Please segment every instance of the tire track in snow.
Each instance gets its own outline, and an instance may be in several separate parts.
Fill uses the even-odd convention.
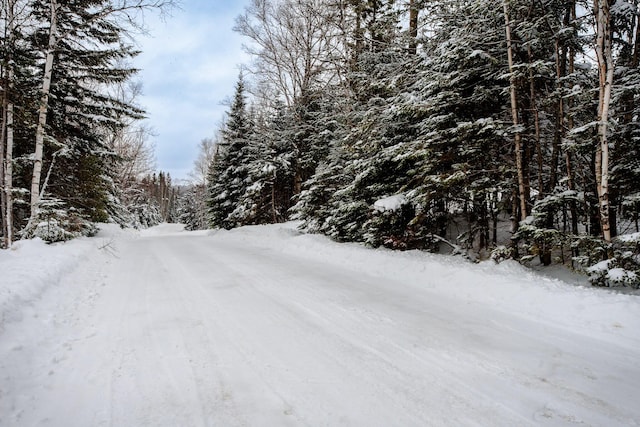
[[[116,394],[114,407],[123,408],[115,416],[115,425],[191,425],[196,426],[215,425],[236,425],[237,414],[223,416],[221,424],[208,407],[215,406],[217,400],[223,399],[212,394],[218,389],[215,385],[215,369],[208,369],[216,355],[199,326],[202,321],[189,306],[181,292],[186,287],[191,286],[187,276],[182,274],[178,264],[158,240],[141,239],[135,242],[135,250],[129,251],[133,265],[137,264],[137,273],[132,277],[122,279],[127,287],[135,290],[129,297],[129,306],[122,315],[120,324],[121,346],[123,353],[128,354],[121,370],[120,392]],[[134,253],[144,253],[142,257]],[[136,395],[130,395],[136,389]],[[132,270],[124,268],[125,272]]]
[[[348,365],[335,360],[343,365],[346,371],[358,371],[358,376],[377,392],[376,401],[393,402],[397,409],[394,413],[401,412],[410,419],[402,423],[390,418],[388,422],[402,425],[409,421],[413,425],[426,425],[437,406],[425,399],[425,395],[442,402],[444,395],[450,403],[476,401],[476,410],[482,410],[485,416],[490,418],[500,404],[489,399],[445,367],[462,362],[451,353],[448,354],[436,345],[421,358],[414,358],[424,369],[421,377],[414,378],[418,373],[413,362],[406,366],[406,358],[401,357],[403,353],[389,352],[395,343],[391,337],[398,333],[397,322],[366,305],[360,306],[362,299],[355,301],[345,294],[345,288],[349,294],[354,284],[358,283],[358,294],[377,279],[359,277],[347,271],[339,271],[348,284],[338,284],[342,288],[337,297],[330,298],[329,306],[318,305],[318,291],[327,291],[326,286],[332,284],[328,281],[315,279],[302,284],[305,290],[315,292],[300,294],[300,287],[283,289],[276,284],[286,281],[289,270],[285,270],[280,280],[267,279],[275,260],[264,254],[250,250],[254,264],[244,273],[249,277],[260,277],[260,285],[270,284],[268,291],[256,283],[255,290],[273,301],[281,310],[293,313],[295,318],[308,317],[306,321],[312,329],[320,331],[327,336],[340,338],[332,343],[332,351],[348,358],[356,356],[360,359]],[[311,276],[311,272],[316,273],[308,261],[302,261],[302,268],[291,268],[303,279]],[[514,417],[503,425],[523,424],[532,420],[523,419],[520,414],[514,413]],[[371,372],[385,375],[392,383],[380,384],[372,377]],[[300,260],[289,260],[288,265],[296,265]],[[477,420],[461,420],[475,425]],[[381,332],[380,324],[388,326]],[[281,293],[278,297],[267,292]],[[335,291],[335,286],[329,286],[331,292]],[[424,406],[431,408],[428,412],[424,410]],[[290,292],[295,294],[295,299],[291,298]],[[232,249],[226,246],[227,253]],[[450,414],[441,416],[451,418]],[[441,359],[448,359],[442,364]],[[458,384],[455,389],[451,384]],[[439,420],[433,425],[440,425]]]
[[[457,341],[447,343],[453,349],[454,360],[443,360],[443,354],[422,352],[416,360],[426,368],[440,367],[445,374],[442,379],[449,378],[458,385],[458,394],[462,389],[472,393],[466,400],[474,403],[472,410],[483,410],[478,401],[485,401],[484,411],[491,423],[491,413],[499,409],[502,418],[507,412],[513,415],[513,422],[537,424],[541,422],[537,415],[540,411],[545,412],[545,425],[563,424],[569,420],[578,422],[579,418],[556,411],[547,411],[549,395],[574,407],[577,412],[588,414],[593,419],[602,419],[602,425],[606,425],[612,419],[618,419],[619,425],[626,425],[633,421],[633,414],[624,409],[633,407],[632,399],[634,384],[633,355],[621,347],[603,347],[598,341],[576,334],[491,310],[487,307],[472,307],[455,310],[451,308],[443,309],[426,300],[420,300],[421,310],[415,310],[415,303],[411,308],[420,314],[423,321],[436,320],[436,329],[443,329],[438,333],[441,338],[457,337]],[[613,360],[617,366],[628,366],[627,377],[624,371],[612,381],[587,384],[587,393],[580,390],[586,385],[579,378],[572,385],[554,384],[552,371],[545,375],[545,370],[558,366],[568,370],[578,366],[587,372],[597,370],[601,360]],[[282,258],[281,254],[275,255],[248,248],[237,248],[235,255],[240,251],[252,252],[252,265],[246,275],[264,278],[277,262],[292,261],[295,266],[300,260]],[[610,388],[620,384],[626,385],[629,389],[630,402],[606,402],[599,398],[601,389]],[[526,372],[510,359],[520,353],[520,358],[537,359],[542,367],[539,378],[532,378],[536,373]],[[371,351],[370,342],[376,342],[375,331],[371,330],[360,341],[361,347]],[[505,401],[513,404],[514,386],[523,396],[523,404],[512,408],[501,403]],[[330,320],[341,307],[334,305],[315,317]],[[377,312],[393,313],[386,301],[381,305],[365,305]],[[300,298],[299,287],[285,291],[281,299],[291,305],[290,291],[296,292],[296,298]],[[450,371],[456,364],[468,370],[465,377]],[[493,319],[500,319],[500,324],[512,324],[521,326],[514,332],[500,326]],[[395,369],[400,358],[396,353],[386,358]],[[360,337],[351,330],[344,339],[357,343]],[[368,278],[371,292],[377,294],[376,278]],[[314,269],[312,263],[302,261],[302,269],[308,272]],[[323,307],[316,301],[307,298],[306,307]],[[594,349],[595,357],[584,356],[584,348]],[[385,337],[397,335],[397,328],[388,328]],[[563,349],[558,357],[549,357],[549,352],[554,353],[559,347]],[[456,326],[451,320],[466,319],[461,326]],[[393,344],[392,340],[378,345],[381,349]],[[449,299],[438,296],[439,303],[453,302]],[[359,298],[354,300],[356,304],[367,303]],[[424,307],[431,308],[434,312],[424,313]],[[466,340],[470,343],[468,347],[459,347]],[[339,326],[345,322],[339,320],[333,324]],[[227,254],[234,250],[226,245]],[[489,380],[492,386],[487,386],[483,380]],[[402,284],[396,282],[397,288],[402,289]],[[351,292],[351,285],[343,287]],[[513,424],[503,419],[504,425]],[[332,268],[333,275],[339,269]],[[403,350],[411,346],[402,345]],[[598,415],[604,411],[605,417]],[[350,280],[363,280],[357,277]],[[329,267],[320,265],[320,269]],[[285,273],[281,279],[286,280]]]
[[[274,291],[274,281],[268,277],[269,272],[255,267],[256,257],[254,253],[251,258],[247,258],[241,270],[231,271],[234,275],[244,279],[254,298],[257,293],[277,308],[276,312],[289,314],[287,322],[293,325],[301,321],[305,323],[308,331],[315,332],[314,340],[322,339],[317,334],[324,334],[322,338],[331,350],[323,355],[342,367],[345,373],[358,372],[358,378],[366,383],[365,390],[375,389],[379,399],[388,402],[394,402],[397,408],[396,412],[405,411],[403,415],[408,416],[412,424],[423,424],[428,421],[428,417],[421,411],[416,414],[410,413],[411,408],[414,412],[424,403],[424,399],[417,399],[412,408],[406,407],[406,402],[414,396],[419,396],[425,385],[415,380],[414,389],[408,389],[405,383],[410,382],[412,372],[403,371],[393,359],[365,341],[369,339],[378,340],[383,346],[388,343],[379,340],[375,331],[368,331],[364,338],[359,338],[356,332],[347,330],[343,325],[362,320],[360,316],[340,316],[336,318],[335,313],[345,312],[344,307],[332,306],[329,314],[333,313],[333,320],[322,322],[316,320],[322,317],[316,314],[310,316],[309,304],[312,299],[300,300],[300,295],[296,293],[293,301],[290,295],[283,295],[280,299],[268,293]],[[241,255],[228,245],[216,255],[221,258],[216,266],[224,266],[233,270],[233,266]],[[391,388],[386,384],[380,384],[371,376],[371,372],[392,372],[396,380],[396,388]],[[362,359],[348,366],[330,353],[337,353],[344,357],[358,356]],[[488,402],[486,412],[491,413],[494,409],[494,402]],[[436,393],[432,392],[433,395],[447,394],[447,390],[442,388]],[[250,296],[245,290],[243,297],[237,300],[247,301]],[[437,358],[443,355],[433,355],[431,366],[436,365]],[[266,345],[261,351],[262,357],[270,351]],[[311,286],[322,287],[323,283],[312,283]],[[268,262],[267,270],[272,269],[272,262]],[[468,387],[460,387],[460,390],[471,389]],[[270,285],[267,293],[264,285]],[[332,315],[323,316],[330,320]],[[249,267],[249,260],[255,264]],[[389,422],[394,422],[391,417]],[[448,374],[454,379],[454,375]],[[524,421],[519,419],[520,424]],[[436,384],[434,380],[432,387]]]

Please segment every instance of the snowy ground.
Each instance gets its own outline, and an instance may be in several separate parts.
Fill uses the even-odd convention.
[[[48,247],[38,242],[20,242],[12,251],[0,251],[0,426],[486,426],[640,426],[640,297],[586,287],[542,277],[512,263],[471,265],[459,258],[441,257],[414,252],[396,253],[333,243],[319,236],[300,235],[290,224],[206,233],[189,233],[168,224],[141,233],[121,232],[109,227],[98,237]]]

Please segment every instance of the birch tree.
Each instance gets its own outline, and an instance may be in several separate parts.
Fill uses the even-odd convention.
[[[596,23],[596,51],[598,66],[598,75],[599,79],[597,120],[598,132],[598,146],[596,150],[596,177],[599,205],[600,219],[603,237],[606,242],[611,242],[611,231],[609,209],[609,172],[610,168],[609,157],[608,124],[614,74],[614,66],[612,44],[611,13],[608,0],[594,0],[594,12]]]
[[[509,86],[511,113],[513,125],[515,129],[514,134],[514,148],[516,163],[519,203],[520,201],[520,219],[525,220],[528,214],[526,186],[524,176],[523,151],[521,133],[519,126],[519,115],[517,97],[516,77],[514,65],[511,26],[507,1],[505,0],[503,4],[507,50],[508,63],[510,75],[510,82]]]
[[[58,23],[58,4],[56,0],[50,0],[49,5],[50,9],[49,22],[49,35],[47,48],[45,54],[45,61],[41,92],[41,97],[38,112],[38,120],[36,129],[35,146],[33,161],[33,170],[31,184],[31,197],[30,201],[31,213],[30,223],[34,220],[37,213],[37,207],[40,197],[40,186],[43,156],[45,127],[47,120],[47,115],[53,68],[54,56],[55,47],[58,41],[57,27]]]
[[[25,16],[26,3],[15,0],[4,0],[0,14],[3,24],[2,54],[3,58],[0,64],[0,84],[2,116],[2,128],[0,134],[0,188],[1,200],[0,207],[3,241],[4,248],[9,248],[14,237],[13,224],[13,171],[15,139],[15,107],[17,94],[15,70],[20,60],[16,57],[18,52],[17,39],[22,31],[21,27]]]
[[[5,112],[6,144],[4,156],[4,165],[3,169],[4,175],[3,183],[4,187],[4,195],[3,206],[5,215],[3,219],[4,230],[4,248],[11,248],[13,237],[13,151],[14,143],[14,105],[12,101],[8,100],[4,102],[5,108]],[[11,70],[8,73],[8,82],[13,78]]]
[[[4,248],[10,248],[13,240],[13,199],[12,195],[14,128],[14,103],[12,97],[12,93],[14,74],[11,50],[13,50],[15,26],[15,0],[7,0],[3,11],[6,18],[4,40],[4,58],[2,66],[3,79],[2,98],[2,129],[0,141],[0,181],[2,185],[2,196],[1,209],[2,217],[0,221],[4,238]]]
[[[219,130],[213,138],[205,138],[201,140],[198,149],[198,155],[193,165],[193,169],[189,176],[193,180],[194,185],[207,186],[207,177],[210,165],[213,161],[216,150],[219,144],[223,143],[222,140],[222,136]]]

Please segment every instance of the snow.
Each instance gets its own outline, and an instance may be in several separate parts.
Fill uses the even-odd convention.
[[[266,164],[262,169],[262,173],[265,174],[270,174],[277,170],[277,168],[272,164]]]
[[[628,243],[640,243],[640,231],[635,233],[621,235],[615,238],[620,241]]]
[[[615,282],[623,282],[627,280],[631,281],[635,280],[636,276],[635,272],[626,270],[622,268],[613,268],[607,272],[607,277],[610,281]]]
[[[610,268],[611,260],[603,260],[587,268],[588,273],[595,273],[607,271]]]
[[[637,14],[637,8],[634,4],[621,0],[616,0],[612,6],[610,10],[613,15],[617,15],[630,16]]]
[[[379,212],[392,211],[396,211],[400,209],[404,205],[408,202],[406,198],[403,194],[399,194],[377,200],[374,204],[374,209]]]
[[[637,402],[640,380],[640,296],[571,283],[538,274],[512,262],[471,264],[458,257],[368,249],[356,244],[338,244],[320,236],[300,234],[292,224],[246,227],[229,231],[187,232],[180,226],[166,224],[137,233],[105,226],[98,236],[49,246],[39,241],[19,242],[12,251],[0,251],[0,316],[0,426],[178,426],[480,426],[640,426],[640,408]]]

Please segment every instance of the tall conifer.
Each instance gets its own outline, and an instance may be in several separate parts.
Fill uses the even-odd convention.
[[[208,183],[209,184],[207,202],[211,227],[230,229],[237,226],[237,222],[230,216],[238,204],[248,185],[247,179],[248,173],[247,150],[252,130],[252,126],[246,103],[246,92],[243,74],[240,73],[235,89],[233,100],[227,115],[227,119],[222,132],[222,139],[210,168]]]

